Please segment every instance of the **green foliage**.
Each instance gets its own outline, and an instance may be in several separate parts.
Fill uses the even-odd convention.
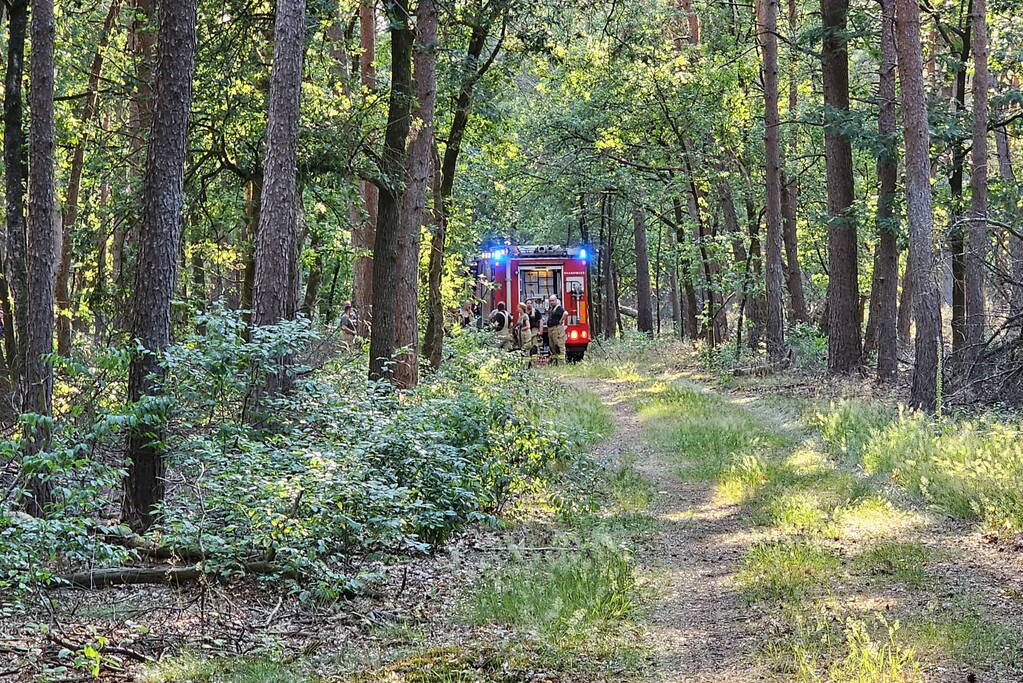
[[[827,587],[840,568],[840,561],[834,553],[815,543],[807,541],[778,541],[759,543],[753,546],[746,555],[737,579],[743,590],[751,600],[768,600],[789,601],[815,595]]]
[[[843,401],[820,413],[816,419],[828,448],[859,461],[868,473],[885,475],[914,492],[958,516],[980,519],[990,527],[1010,531],[1023,528],[1023,501],[1018,484],[1023,476],[1023,448],[1020,444],[1020,428],[996,415],[967,419],[953,417],[933,418],[917,413],[892,411],[874,404],[854,401]]]
[[[567,398],[551,383],[526,374],[508,355],[475,344],[469,337],[444,370],[427,378],[417,394],[400,394],[366,379],[358,357],[337,358],[315,372],[301,364],[303,354],[316,346],[316,334],[308,321],[301,320],[249,330],[237,314],[218,310],[199,316],[195,330],[162,355],[164,396],[100,416],[88,431],[57,425],[53,450],[31,457],[19,455],[18,442],[6,443],[7,454],[54,485],[57,501],[42,520],[11,512],[10,506],[0,518],[1,585],[22,588],[61,567],[102,566],[126,561],[128,552],[99,540],[112,530],[94,522],[118,486],[124,470],[100,456],[99,444],[114,444],[128,424],[161,426],[171,485],[154,532],[160,544],[202,550],[204,570],[230,576],[242,572],[247,561],[270,561],[302,586],[303,596],[334,597],[362,586],[368,561],[391,555],[422,552],[443,541],[465,523],[492,520],[511,497],[592,436],[585,428],[606,432],[610,425],[601,404],[588,401],[574,424],[552,424],[559,404]],[[259,393],[267,376],[283,368],[294,379],[292,392],[271,396]]]
[[[597,547],[587,552],[562,554],[514,565],[491,576],[482,584],[472,600],[469,615],[474,621],[502,623],[535,631],[549,639],[562,641],[585,637],[588,630],[602,628],[629,617],[634,610],[636,597],[636,584],[631,560],[623,549],[613,547],[603,548]]]

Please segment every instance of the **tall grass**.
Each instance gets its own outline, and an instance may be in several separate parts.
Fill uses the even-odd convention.
[[[981,519],[988,527],[1014,531],[1023,527],[1023,429],[996,416],[985,416],[973,419],[934,418],[918,413],[891,410],[874,404],[849,400],[834,404],[817,415],[816,421],[824,441],[831,450],[859,462],[867,473],[884,475],[956,516]]]

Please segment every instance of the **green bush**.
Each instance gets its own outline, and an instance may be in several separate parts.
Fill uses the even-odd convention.
[[[34,459],[20,457],[22,467],[43,472],[59,489],[60,501],[42,521],[5,513],[0,518],[0,580],[11,586],[42,578],[54,567],[101,566],[126,560],[126,553],[100,543],[95,518],[119,496],[120,464],[104,465],[95,447],[99,434],[115,445],[122,437],[117,428],[143,423],[161,426],[170,482],[153,536],[167,546],[202,550],[205,570],[228,575],[242,572],[249,561],[271,561],[312,595],[331,597],[358,588],[374,561],[395,554],[427,551],[467,523],[490,520],[515,493],[571,452],[566,434],[551,424],[559,391],[552,384],[525,373],[510,355],[481,346],[473,335],[462,335],[452,358],[440,372],[425,377],[419,391],[399,393],[365,378],[364,359],[352,356],[336,358],[315,371],[302,364],[303,355],[317,340],[310,322],[301,320],[249,330],[237,314],[217,310],[197,318],[195,330],[160,357],[166,372],[161,399],[114,407],[88,431],[58,425],[61,448]],[[293,389],[282,396],[259,395],[268,374],[282,369],[292,377]]]

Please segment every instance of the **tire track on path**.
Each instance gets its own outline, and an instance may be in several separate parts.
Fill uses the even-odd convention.
[[[734,588],[734,575],[753,538],[739,506],[716,503],[711,481],[685,481],[678,476],[683,457],[667,454],[647,441],[639,414],[622,395],[630,383],[574,378],[566,380],[571,385],[596,393],[612,412],[615,429],[613,436],[598,446],[595,453],[603,462],[628,462],[653,485],[655,493],[650,512],[657,523],[655,533],[637,550],[637,568],[652,580],[655,595],[645,614],[648,645],[653,661],[646,680],[661,682],[700,681],[760,681],[766,676],[753,665],[758,640],[748,621],[752,617]]]

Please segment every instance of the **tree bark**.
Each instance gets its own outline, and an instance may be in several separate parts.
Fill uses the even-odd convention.
[[[846,33],[847,0],[820,0],[824,31],[822,62],[824,100],[828,121],[824,131],[828,214],[828,255],[829,267],[828,306],[829,315],[828,366],[831,372],[843,374],[851,372],[861,361],[861,336],[857,264],[857,227],[852,205],[854,200],[852,149],[848,135],[843,131],[844,117],[849,111],[848,52]]]
[[[900,348],[908,348],[912,342],[913,302],[913,282],[911,262],[907,256],[907,262],[902,277],[902,281],[899,299],[897,319],[898,337],[898,344]]]
[[[86,135],[83,130],[72,152],[68,184],[61,220],[62,250],[56,281],[56,304],[58,312],[57,327],[57,350],[60,355],[67,356],[71,354],[72,330],[72,320],[70,286],[72,251],[71,234],[78,217],[79,198],[84,167]],[[96,115],[99,83],[107,44],[119,11],[119,0],[112,0],[92,59],[86,93],[78,116],[81,126],[89,126]]]
[[[8,348],[8,362],[14,383],[19,384],[24,372],[27,329],[28,284],[25,209],[25,185],[27,172],[25,142],[23,130],[23,94],[25,41],[28,29],[28,0],[13,0],[9,6],[7,53],[7,67],[5,77],[4,112],[4,134],[5,213],[7,224],[7,249],[4,260],[4,273],[9,283],[13,300],[14,319],[6,321],[15,342],[15,348]]]
[[[196,0],[165,0],[160,9],[154,103],[144,182],[131,332],[143,349],[132,357],[129,372],[128,399],[136,403],[156,394],[161,374],[157,355],[169,345],[171,336],[171,303],[176,286],[181,234],[181,214],[184,196],[183,181],[187,131],[195,63],[196,31]],[[122,517],[136,531],[146,530],[154,520],[153,507],[163,499],[165,466],[159,444],[163,428],[157,423],[141,423],[128,434],[126,454],[129,461]]]
[[[496,14],[473,26],[463,64],[464,74],[454,101],[452,121],[448,132],[440,168],[439,197],[434,201],[437,209],[429,247],[427,324],[423,346],[423,352],[435,370],[441,365],[444,333],[444,315],[441,291],[446,237],[447,215],[453,192],[455,175],[462,142],[470,117],[475,85],[491,66],[500,49],[501,40],[482,64],[479,63]]]
[[[23,393],[22,412],[47,417],[52,415],[53,369],[48,357],[53,350],[54,314],[54,279],[59,247],[55,182],[54,61],[55,23],[53,0],[33,0],[31,10],[31,32],[30,77],[32,86],[29,93],[30,124],[29,147],[29,185],[26,239],[29,246],[27,270],[27,316],[26,361]],[[50,449],[51,432],[49,424],[44,420],[36,424],[26,423],[24,434],[26,456]],[[51,488],[48,482],[33,475],[28,478],[27,488],[32,497],[26,508],[31,514],[41,515],[52,498]]]
[[[988,237],[987,220],[987,200],[988,152],[987,137],[989,117],[988,93],[989,87],[988,48],[988,35],[986,19],[986,0],[972,0],[971,22],[974,63],[973,86],[973,117],[970,184],[971,190],[970,218],[967,228],[965,264],[966,344],[965,359],[968,367],[972,368],[979,358],[985,341],[986,322],[984,276]]]
[[[409,24],[409,10],[407,0],[395,0],[388,8],[391,38],[391,86],[380,181],[376,231],[373,254],[373,296],[369,375],[371,379],[391,378],[393,374],[392,363],[396,348],[396,299],[392,288],[394,275],[399,270],[399,254],[403,224],[401,219],[402,185],[406,175],[406,144],[410,127],[411,102],[413,98],[411,72],[413,36]]]
[[[897,132],[896,89],[896,50],[894,38],[894,0],[881,0],[882,15],[881,38],[881,62],[879,76],[879,98],[880,104],[878,128],[880,137],[887,141],[885,152],[878,157],[877,172],[880,185],[876,219],[879,239],[875,250],[868,325],[866,337],[870,350],[878,350],[877,375],[882,382],[894,379],[897,374],[897,333],[898,227],[895,207],[898,166],[897,151],[894,138]]]
[[[439,16],[436,0],[420,0],[417,16],[413,72],[416,91],[417,110],[413,113],[413,123],[408,142],[408,177],[402,201],[401,218],[403,224],[399,244],[399,267],[397,287],[397,315],[396,346],[405,350],[398,358],[395,368],[395,378],[399,387],[413,389],[419,382],[418,355],[418,293],[421,237],[421,229],[427,217],[428,190],[434,175],[436,152],[434,130],[434,113],[436,105],[436,61],[438,48],[437,39]]]
[[[259,219],[256,238],[252,309],[254,326],[272,325],[294,317],[296,309],[296,293],[294,286],[297,267],[296,258],[299,200],[296,170],[300,116],[300,101],[305,35],[305,0],[278,0],[276,7],[273,62],[271,71]],[[278,373],[276,383],[271,379],[270,391],[282,389],[285,377]]]
[[[789,310],[793,320],[809,324],[810,318],[805,296],[803,281],[803,275],[798,256],[797,214],[799,197],[799,180],[795,177],[788,177],[783,170],[782,179],[783,244],[785,252],[785,271],[786,285],[789,295]],[[798,50],[791,48],[788,64],[788,115],[791,119],[797,116],[798,100],[798,80],[797,76]],[[787,14],[788,24],[788,39],[794,44],[798,40],[797,25],[797,4],[795,0],[788,0]],[[794,150],[797,143],[796,136],[799,128],[793,126],[791,143]]]
[[[357,253],[353,268],[353,303],[359,314],[360,335],[367,336],[370,331],[368,326],[372,316],[373,292],[373,261],[379,197],[377,185],[368,180],[363,180],[360,189],[365,215],[352,233],[352,241]],[[376,36],[376,0],[361,0],[359,5],[360,49],[359,64],[361,85],[367,93],[376,88],[375,50]]]
[[[898,52],[898,69],[901,88],[905,153],[907,210],[910,245],[910,266],[913,272],[913,306],[916,331],[915,346],[915,361],[910,405],[923,410],[933,410],[937,403],[937,383],[941,329],[939,292],[935,281],[932,250],[933,220],[930,178],[930,143],[924,85],[920,33],[920,10],[916,0],[896,0],[896,41]]]
[[[1023,285],[1018,283],[1023,283],[1023,239],[1007,231],[1006,238],[1008,242],[1009,266],[1009,277],[1012,281],[1009,288],[1009,310],[1010,316],[1018,316],[1023,314]],[[1009,193],[1009,204],[1012,208],[1012,218],[1016,226],[1020,223],[1017,212],[1019,189],[1016,182],[1008,136],[1005,125],[995,129],[996,148],[999,166],[999,174]]]
[[[644,208],[637,204],[633,206],[634,242],[636,261],[637,313],[637,330],[652,336],[653,332],[653,317],[651,283],[646,228],[646,217]]]
[[[783,284],[780,145],[779,141],[777,24],[778,0],[761,0],[758,32],[763,54],[765,150],[766,218],[767,227],[765,268],[766,284],[766,332],[768,356],[771,361],[778,361],[785,357]]]
[[[966,291],[966,252],[964,223],[966,218],[963,208],[963,186],[966,149],[958,139],[952,142],[952,163],[949,178],[952,222],[949,240],[952,259],[952,317],[951,321],[953,354],[959,355],[966,347],[966,318],[967,314]],[[965,108],[966,83],[967,77],[967,63],[972,45],[971,35],[973,26],[967,20],[958,57],[959,63],[954,65],[955,73],[954,90],[951,115],[954,117]],[[971,16],[974,0],[968,0]]]

